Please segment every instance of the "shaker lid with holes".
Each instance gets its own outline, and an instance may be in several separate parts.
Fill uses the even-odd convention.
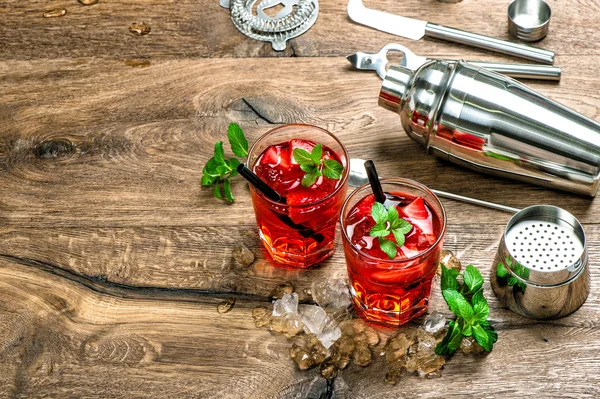
[[[516,278],[527,284],[542,286],[555,286],[565,284],[576,278],[587,264],[586,236],[583,228],[577,219],[568,212],[558,207],[547,205],[536,205],[523,209],[512,217],[505,229],[503,239],[504,244],[500,249],[503,262],[507,270]]]

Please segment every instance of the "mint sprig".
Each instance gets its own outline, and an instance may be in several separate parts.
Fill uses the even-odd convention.
[[[226,159],[224,151],[223,142],[220,141],[215,144],[213,157],[209,159],[203,169],[203,174],[201,182],[202,186],[209,187],[214,185],[214,194],[216,198],[225,199],[231,202],[235,201],[232,192],[230,178],[238,175],[237,168],[241,162],[236,158]],[[232,122],[228,128],[228,139],[233,153],[239,157],[248,157],[248,142],[240,126]]]
[[[405,235],[409,233],[413,227],[411,223],[399,217],[398,211],[395,206],[390,206],[388,210],[380,202],[375,202],[372,207],[371,214],[376,224],[370,229],[370,236],[377,237],[381,249],[387,254],[390,259],[394,259],[397,254],[397,247],[403,247],[405,240]],[[395,242],[387,238],[391,233],[397,242]]]
[[[318,144],[309,152],[300,148],[295,148],[292,155],[295,161],[299,164],[301,169],[305,172],[301,183],[303,187],[307,188],[311,186],[316,182],[317,178],[323,175],[330,179],[337,180],[341,179],[343,172],[343,167],[338,161],[330,159],[326,160],[322,160],[323,154],[323,148],[322,144]]]
[[[490,352],[498,337],[496,331],[487,319],[489,312],[489,306],[483,295],[483,279],[478,269],[469,264],[462,275],[456,270],[447,268],[442,264],[442,273],[441,284],[442,294],[451,311],[456,314],[456,320],[450,321],[447,333],[443,340],[436,346],[435,353],[439,355],[448,355],[454,353],[460,346],[463,337],[472,335],[479,344],[483,347],[485,351]],[[460,274],[464,283],[461,284],[458,279]]]

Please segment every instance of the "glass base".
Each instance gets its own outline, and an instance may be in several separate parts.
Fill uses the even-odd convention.
[[[363,303],[356,294],[352,286],[350,288],[353,306],[359,316],[369,323],[385,327],[397,327],[402,325],[413,319],[417,318],[426,312],[429,301],[429,298],[424,298],[420,301],[409,308],[399,311],[380,309]]]
[[[309,239],[303,240],[296,240],[292,241],[284,237],[270,241],[259,228],[259,236],[264,247],[274,263],[287,266],[299,268],[307,268],[317,264],[332,256],[335,251],[334,240],[325,245],[319,245],[318,249],[309,243]]]

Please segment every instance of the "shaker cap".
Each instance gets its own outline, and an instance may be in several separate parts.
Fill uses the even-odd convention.
[[[382,86],[379,96],[379,100],[378,104],[384,108],[394,112],[398,112],[403,98],[409,89],[414,73],[412,70],[398,65],[395,65],[390,67],[384,80]]]

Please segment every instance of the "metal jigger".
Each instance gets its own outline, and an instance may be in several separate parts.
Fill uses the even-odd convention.
[[[384,80],[379,98],[379,105],[400,114],[403,128],[409,136],[437,156],[463,166],[483,172],[577,193],[593,196],[598,192],[600,177],[600,124],[545,97],[517,81],[462,61],[454,64],[439,60],[426,63],[415,70],[400,66],[390,67]]]

